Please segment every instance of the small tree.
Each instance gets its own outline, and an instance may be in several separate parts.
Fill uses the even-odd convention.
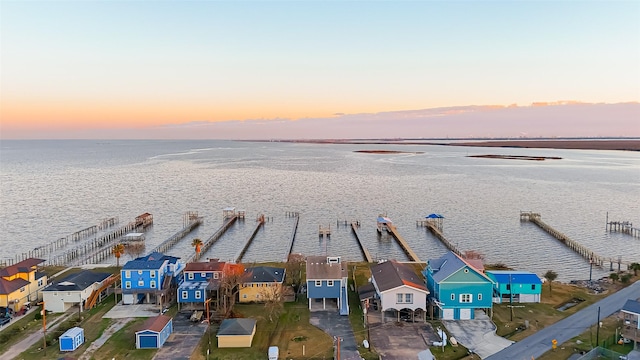
[[[624,284],[626,284],[630,282],[632,275],[629,273],[625,273],[620,277],[620,281]]]
[[[275,282],[269,286],[264,287],[260,292],[260,298],[264,301],[265,305],[265,309],[268,315],[270,323],[271,322],[278,317],[284,308],[284,302],[283,289],[281,284]]]
[[[117,267],[119,267],[119,261],[120,257],[124,254],[125,250],[125,246],[122,243],[118,243],[112,247],[112,253],[116,258],[117,263]]]
[[[629,267],[630,270],[633,270],[634,274],[634,276],[636,276],[638,271],[640,271],[640,263],[634,262],[635,263],[631,263]]]
[[[552,289],[552,282],[556,279],[558,275],[555,271],[551,270],[548,270],[545,274],[544,276],[547,280],[549,283],[550,293],[551,295]]]
[[[222,304],[218,309],[225,318],[231,314],[235,305],[237,295],[240,289],[240,286],[244,283],[245,275],[245,267],[241,264],[233,264],[227,263],[223,271],[223,276],[221,281],[219,290],[222,296]]]
[[[614,272],[609,275],[609,278],[615,283],[618,279],[619,281],[619,276],[618,274]]]
[[[198,238],[194,238],[192,241],[191,246],[195,248],[196,256],[195,258],[197,262],[198,261],[200,257],[201,248],[203,244],[202,240]]]
[[[305,259],[304,255],[300,254],[290,254],[287,261],[286,266],[286,274],[288,282],[292,285],[296,293],[297,293],[302,283],[302,270],[305,265]]]

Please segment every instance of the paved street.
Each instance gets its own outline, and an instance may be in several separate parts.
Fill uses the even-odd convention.
[[[543,354],[551,349],[551,341],[555,339],[561,344],[578,335],[587,330],[591,326],[597,323],[598,307],[600,307],[600,319],[604,319],[622,308],[626,300],[640,298],[640,281],[637,282],[566,318],[554,324],[543,329],[519,342],[515,343],[507,348],[487,358],[489,360],[500,360],[504,359],[517,360],[529,360],[533,357],[536,358]]]

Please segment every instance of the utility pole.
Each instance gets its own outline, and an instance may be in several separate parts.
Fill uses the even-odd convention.
[[[43,329],[43,349],[45,356],[46,354],[46,312],[45,301],[43,300],[42,302],[38,303],[38,305],[42,305],[42,311]]]
[[[513,321],[513,299],[512,280],[512,275],[510,272],[509,277],[509,281],[510,299],[510,321]]]
[[[596,347],[600,346],[599,345],[599,337],[600,319],[600,307],[598,307],[597,318],[597,322],[596,327],[597,325],[596,334]]]

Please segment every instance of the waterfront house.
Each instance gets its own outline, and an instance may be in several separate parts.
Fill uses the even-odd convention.
[[[158,316],[147,319],[135,334],[136,348],[139,349],[154,349],[161,348],[173,331],[173,323],[171,317],[163,315]]]
[[[54,282],[42,290],[46,310],[57,313],[64,312],[76,305],[80,307],[80,311],[83,311],[86,300],[96,291],[104,291],[103,285],[114,275],[108,273],[94,272],[87,270],[69,275]]]
[[[239,290],[239,302],[259,302],[266,301],[275,297],[283,295],[283,285],[285,277],[285,268],[264,266],[253,267],[245,268],[245,276]]]
[[[425,316],[427,304],[427,297],[429,292],[421,275],[417,274],[409,265],[399,263],[393,260],[371,266],[371,284],[374,286],[376,295],[374,301],[379,301],[382,314],[382,321],[385,322],[385,313],[390,313],[390,318],[400,321],[401,317],[405,320],[425,320]]]
[[[220,326],[216,336],[218,340],[218,348],[246,348],[251,347],[253,338],[256,331],[256,320],[248,318],[233,318],[223,320]]]
[[[333,306],[334,302],[341,315],[348,315],[347,279],[348,275],[347,268],[347,263],[342,261],[340,257],[332,256],[308,256],[306,263],[306,276],[307,294],[310,311],[314,308],[314,304],[319,306],[321,302],[322,309],[326,309],[328,300]]]
[[[492,308],[492,298],[494,281],[475,268],[461,257],[450,251],[439,258],[429,260],[423,274],[427,281],[427,287],[430,293],[430,299],[436,307],[440,319],[454,320],[475,319],[475,310],[484,310],[490,312]]]
[[[62,334],[59,338],[59,345],[60,351],[72,351],[76,350],[79,346],[83,344],[85,340],[84,334],[84,330],[79,327],[72,327]]]
[[[154,252],[146,256],[137,258],[128,262],[122,267],[121,272],[123,303],[125,305],[141,303],[150,303],[161,304],[170,302],[175,294],[175,290],[182,277],[182,273],[185,266],[177,257],[168,256],[158,252]]]
[[[623,327],[621,332],[621,336],[637,343],[640,342],[640,301],[629,299],[623,306],[621,310],[620,315],[623,321]]]
[[[27,303],[38,301],[42,299],[42,295],[41,291],[47,284],[47,276],[43,273],[38,271],[38,265],[46,261],[42,259],[33,258],[29,258],[4,268],[0,269],[0,307],[4,307],[9,308],[16,312],[20,311]]]
[[[496,303],[510,302],[529,303],[539,303],[542,290],[542,281],[536,274],[524,271],[488,270],[484,273],[494,281],[494,288],[493,301]]]
[[[194,262],[186,264],[183,273],[183,282],[177,287],[177,299],[179,306],[184,306],[195,309],[195,308],[204,309],[206,300],[209,299],[217,299],[221,280],[222,280],[227,263],[218,261],[218,259],[211,259],[206,262]]]

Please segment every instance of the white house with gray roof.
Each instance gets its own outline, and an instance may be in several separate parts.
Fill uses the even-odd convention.
[[[84,303],[94,291],[100,289],[104,281],[112,275],[108,273],[93,272],[88,270],[83,271],[67,276],[62,279],[51,284],[42,290],[45,305],[45,310],[53,312],[64,312],[73,306],[78,305],[83,309]]]

